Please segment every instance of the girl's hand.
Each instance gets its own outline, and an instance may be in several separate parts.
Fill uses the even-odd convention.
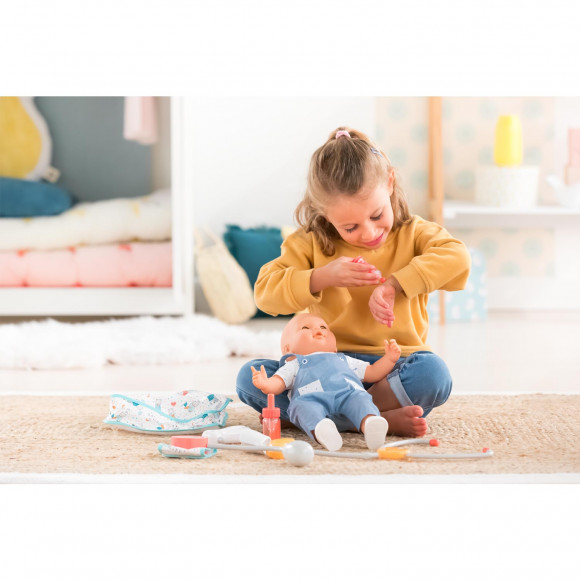
[[[396,291],[395,287],[388,283],[378,286],[373,292],[369,301],[369,308],[373,316],[378,323],[385,324],[391,329],[395,319],[394,310]]]
[[[385,348],[385,354],[393,364],[397,362],[401,355],[401,348],[397,343],[395,339],[384,340]]]
[[[352,287],[378,284],[380,280],[380,274],[375,271],[377,270],[372,264],[352,262],[353,258],[347,257],[341,257],[319,268],[315,268],[312,274],[310,284],[310,289],[313,294],[329,287]]]

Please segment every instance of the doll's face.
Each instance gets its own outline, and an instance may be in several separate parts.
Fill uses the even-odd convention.
[[[324,320],[317,316],[309,314],[302,314],[293,318],[286,326],[283,331],[281,343],[283,354],[292,353],[307,355],[316,352],[337,352],[336,341],[334,334],[329,330],[328,326]]]

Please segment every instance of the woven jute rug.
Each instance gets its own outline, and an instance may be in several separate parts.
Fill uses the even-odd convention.
[[[260,454],[220,450],[215,457],[204,459],[170,459],[162,457],[157,450],[158,443],[169,443],[170,436],[142,434],[112,429],[102,423],[108,412],[108,397],[0,396],[0,473],[160,474],[233,475],[286,475],[483,474],[580,473],[580,395],[521,395],[516,396],[452,396],[445,405],[433,411],[428,417],[429,437],[439,438],[441,445],[437,448],[417,446],[412,450],[431,453],[476,451],[489,446],[494,452],[494,457],[476,460],[401,461],[342,459],[317,456],[308,467],[292,467],[285,460],[272,460]],[[242,424],[261,431],[258,413],[238,402],[230,405],[227,426]],[[346,433],[344,437],[343,451],[366,451],[362,434]],[[283,436],[308,440],[298,429],[283,429]]]

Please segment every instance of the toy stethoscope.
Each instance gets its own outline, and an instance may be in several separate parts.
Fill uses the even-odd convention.
[[[314,449],[309,443],[288,438],[273,440],[270,445],[263,445],[220,443],[220,438],[214,436],[211,441],[206,436],[172,436],[171,445],[163,444],[158,444],[158,450],[164,457],[173,458],[205,458],[214,456],[219,449],[263,453],[273,459],[285,459],[293,466],[306,466],[310,464],[316,455],[349,459],[368,459],[401,460],[417,459],[422,460],[455,459],[479,459],[493,456],[493,450],[485,448],[481,452],[467,453],[447,453],[439,454],[417,453],[411,452],[403,446],[418,445],[439,446],[439,441],[435,439],[407,439],[384,445],[376,451],[362,452],[334,452]]]

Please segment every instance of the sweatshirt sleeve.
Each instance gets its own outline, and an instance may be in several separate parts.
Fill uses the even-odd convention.
[[[281,247],[281,256],[263,266],[260,271],[254,287],[254,296],[257,307],[270,315],[280,315],[293,314],[300,311],[321,300],[321,293],[311,294],[310,289],[310,280],[313,269],[313,250],[311,238],[299,230],[284,241]]]
[[[411,298],[423,293],[430,293],[439,289],[450,291],[460,290],[464,288],[467,281],[471,265],[470,255],[465,245],[459,240],[452,237],[450,233],[437,223],[420,220],[414,232],[414,250],[415,256],[408,265],[392,274],[398,280],[407,297]]]

